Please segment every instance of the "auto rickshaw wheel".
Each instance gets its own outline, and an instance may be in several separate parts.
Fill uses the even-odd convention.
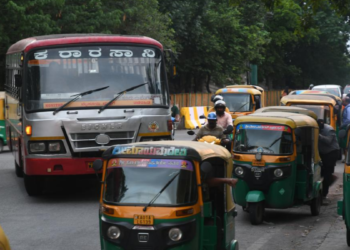
[[[259,202],[255,203],[249,203],[249,209],[250,221],[252,225],[258,225],[262,223],[264,214],[264,207],[263,202]]]
[[[313,199],[312,200],[310,206],[311,210],[311,214],[314,216],[316,216],[320,214],[320,211],[322,203],[322,193],[320,189],[318,196]]]
[[[29,196],[37,196],[41,194],[42,192],[44,182],[44,178],[40,176],[29,176],[25,174],[24,175],[24,180],[25,188]]]
[[[346,234],[347,244],[350,248],[350,231],[346,226]]]
[[[4,144],[2,140],[0,138],[0,152],[4,152],[3,151]]]

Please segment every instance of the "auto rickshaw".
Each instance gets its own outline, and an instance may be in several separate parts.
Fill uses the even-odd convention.
[[[279,112],[263,112],[239,117],[234,121],[234,139],[232,149],[233,153],[234,169],[233,176],[239,179],[234,192],[234,197],[236,204],[241,205],[245,211],[249,212],[251,224],[256,225],[262,223],[265,208],[273,208],[280,209],[305,204],[311,205],[311,215],[319,215],[322,201],[322,183],[320,161],[318,150],[318,138],[319,128],[315,119],[302,114]]]
[[[264,91],[261,87],[252,85],[230,85],[226,87],[218,90],[214,94],[223,96],[226,105],[230,112],[233,119],[239,116],[251,114],[264,105]]]
[[[350,194],[350,149],[348,145],[349,143],[349,128],[348,126],[347,130],[342,130],[339,135],[341,137],[346,137],[346,141],[347,153],[344,167],[343,180],[343,198],[340,202],[339,200],[337,205],[338,205],[337,209],[338,215],[342,215],[344,221],[346,226],[346,236],[347,244],[350,248]]]
[[[6,147],[7,143],[6,128],[5,119],[5,114],[4,112],[5,108],[4,104],[5,98],[5,92],[0,92],[0,152],[2,152],[5,145]]]
[[[102,171],[100,207],[100,231],[101,249],[105,250],[114,249],[232,249],[238,249],[238,243],[235,239],[235,220],[236,212],[231,191],[231,187],[224,185],[209,188],[206,181],[213,177],[232,177],[232,155],[224,148],[220,146],[188,141],[159,141],[117,145],[113,146],[103,153],[103,160],[96,160],[92,166],[96,172]]]
[[[317,121],[317,116],[313,111],[303,108],[292,106],[269,106],[257,110],[255,113],[259,113],[274,112],[286,112],[290,113],[303,114],[309,116]]]

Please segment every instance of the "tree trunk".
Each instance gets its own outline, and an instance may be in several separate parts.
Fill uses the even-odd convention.
[[[206,84],[206,88],[208,93],[211,93],[209,85],[210,83],[211,78],[211,74],[208,73]]]

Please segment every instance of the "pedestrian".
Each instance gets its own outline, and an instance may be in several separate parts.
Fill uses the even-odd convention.
[[[347,131],[347,128],[350,123],[350,94],[347,94],[342,100],[342,106],[344,106],[342,116],[342,123],[340,129],[340,130],[344,130]],[[345,138],[340,138],[339,143],[340,146],[343,152],[344,158],[342,162],[343,162],[344,164],[346,155],[347,147],[346,149],[347,140],[347,136],[343,137]]]
[[[282,92],[281,98],[289,94],[289,87],[287,86]]]
[[[170,96],[171,106],[171,117],[175,118],[175,122],[179,122],[180,120],[180,114],[179,109],[171,98]]]
[[[321,170],[321,174],[324,178],[323,183],[323,198],[326,199],[329,191],[329,187],[331,183],[333,166],[334,167],[337,160],[339,148],[339,145],[337,140],[335,131],[332,126],[324,123],[323,119],[319,119],[317,120],[319,127],[319,140],[318,144],[319,152],[322,162]]]

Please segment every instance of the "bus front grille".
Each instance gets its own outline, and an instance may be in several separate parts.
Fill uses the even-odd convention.
[[[70,139],[74,148],[76,149],[91,148],[105,146],[111,146],[117,144],[123,144],[132,143],[134,140],[135,135],[135,131],[124,131],[122,132],[116,132],[94,133],[71,133],[70,135]],[[100,144],[96,143],[96,137],[101,134],[104,134],[109,136],[110,140],[107,144]]]

